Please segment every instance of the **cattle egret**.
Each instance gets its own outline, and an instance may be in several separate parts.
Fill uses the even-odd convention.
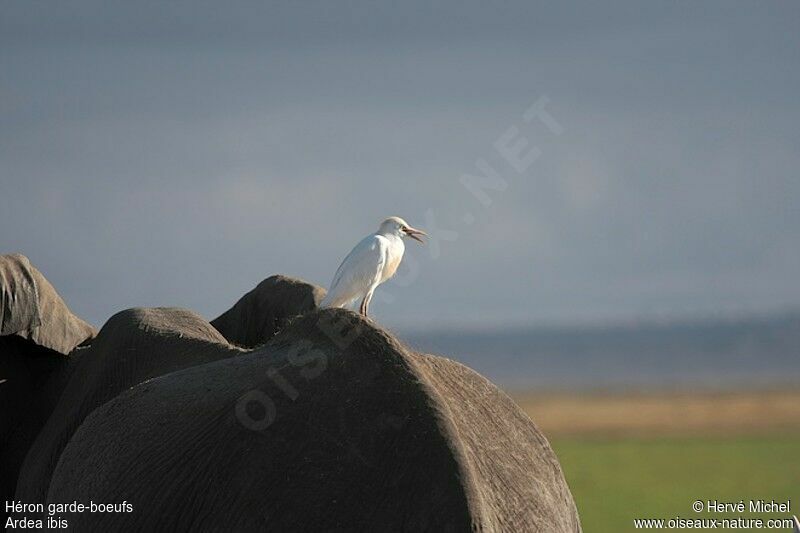
[[[418,236],[426,236],[426,232],[411,227],[401,218],[393,216],[386,219],[382,222],[377,232],[366,237],[358,243],[341,263],[331,283],[329,290],[320,307],[347,307],[360,299],[360,314],[367,316],[371,298],[376,287],[394,275],[402,259],[405,249],[403,238],[409,237],[423,243],[425,242]]]

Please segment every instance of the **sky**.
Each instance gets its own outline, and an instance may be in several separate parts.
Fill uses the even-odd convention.
[[[325,286],[350,248],[392,214],[433,234],[427,247],[408,242],[406,259],[395,280],[378,289],[370,310],[386,326],[416,328],[620,322],[769,313],[800,309],[800,31],[800,4],[793,2],[500,2],[52,2],[10,1],[0,6],[0,253],[23,252],[51,280],[73,310],[97,326],[118,310],[136,306],[181,306],[213,319],[264,278],[279,272]]]

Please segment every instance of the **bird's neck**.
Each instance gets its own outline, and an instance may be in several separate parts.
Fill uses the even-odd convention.
[[[402,241],[401,237],[395,233],[390,231],[384,232],[380,232],[380,231],[376,233],[376,234],[384,237],[390,239],[394,239]]]
[[[384,233],[379,231],[377,234],[387,239],[400,249],[404,249],[404,241],[402,237],[392,232],[388,232]]]

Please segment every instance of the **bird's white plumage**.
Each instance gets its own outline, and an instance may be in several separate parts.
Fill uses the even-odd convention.
[[[382,273],[388,257],[391,245],[386,237],[377,234],[368,236],[358,243],[343,261],[335,275],[327,295],[322,304],[323,307],[345,307],[367,294],[383,281]]]
[[[336,272],[327,295],[321,303],[321,307],[347,307],[360,300],[362,307],[362,313],[366,314],[368,306],[375,288],[393,276],[401,262],[405,249],[403,236],[411,236],[418,240],[414,235],[424,235],[424,232],[410,228],[406,222],[397,217],[390,217],[383,222],[377,232],[362,239],[345,258]]]

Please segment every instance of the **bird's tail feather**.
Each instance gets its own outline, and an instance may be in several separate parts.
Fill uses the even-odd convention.
[[[319,308],[348,308],[354,303],[355,299],[351,299],[343,300],[330,291],[328,293],[319,304]]]
[[[326,308],[331,307],[331,300],[330,293],[328,293],[319,304],[319,308]]]

